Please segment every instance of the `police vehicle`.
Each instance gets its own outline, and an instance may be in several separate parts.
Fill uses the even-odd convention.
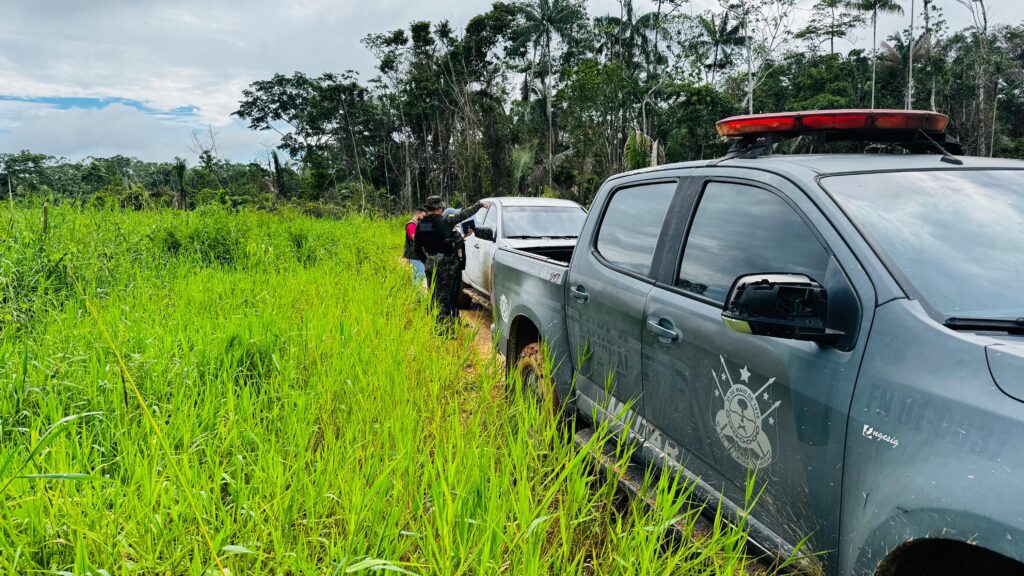
[[[783,557],[796,553],[805,568],[822,574],[1024,574],[1024,198],[1024,161],[963,157],[956,141],[945,134],[947,116],[928,111],[845,110],[742,116],[719,121],[718,132],[735,144],[724,158],[663,166],[612,176],[600,188],[569,261],[561,261],[505,247],[494,255],[492,296],[498,348],[531,385],[549,386],[564,408],[591,422],[607,421],[637,442],[641,461],[677,471],[695,484],[695,492],[736,520],[744,513],[745,485],[752,469],[763,492],[746,521],[754,545]],[[540,342],[545,342],[554,361],[553,374],[538,377]]]

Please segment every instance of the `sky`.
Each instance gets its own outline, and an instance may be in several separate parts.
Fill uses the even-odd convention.
[[[131,155],[145,160],[196,159],[190,148],[193,131],[214,131],[219,154],[236,162],[258,158],[278,142],[271,133],[251,131],[232,115],[246,85],[277,73],[357,70],[365,81],[373,76],[373,58],[359,42],[366,34],[400,28],[413,21],[449,19],[458,28],[490,6],[492,0],[230,0],[45,0],[6,0],[0,23],[0,153],[27,149],[77,160],[90,156]],[[1024,0],[988,0],[991,22],[1016,23],[1024,21]],[[954,0],[936,0],[945,10],[951,29],[968,25],[967,11]],[[588,0],[590,15],[619,13],[618,0]],[[878,32],[881,38],[907,23],[906,17],[881,17]],[[686,10],[698,13],[716,0],[693,0]],[[859,46],[870,46],[870,29],[858,31],[854,40]],[[649,9],[657,0],[636,0],[637,9]],[[800,18],[814,0],[801,0]]]

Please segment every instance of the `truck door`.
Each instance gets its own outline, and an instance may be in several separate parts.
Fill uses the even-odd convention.
[[[492,289],[491,266],[497,247],[504,234],[502,219],[503,208],[495,203],[484,218],[484,226],[493,228],[495,241],[478,238],[474,236],[470,239],[476,241],[478,253],[478,273],[476,279],[481,289],[489,295]]]
[[[567,279],[566,314],[570,346],[578,371],[576,382],[579,408],[586,414],[602,419],[616,415],[626,403],[632,406],[627,418],[642,415],[641,320],[647,296],[654,282],[651,272],[666,216],[678,185],[676,180],[662,180],[657,182],[628,185],[612,191],[597,216],[590,219],[575,252]]]
[[[724,300],[735,279],[740,275],[770,272],[807,274],[834,294],[847,289],[857,295],[860,311],[873,309],[874,292],[867,278],[834,230],[806,196],[779,177],[774,189],[761,182],[773,177],[758,175],[759,183],[710,178],[696,180],[688,190],[695,207],[687,230],[681,232],[675,266],[665,266],[645,305],[643,330],[645,413],[650,425],[648,450],[675,466],[685,467],[735,506],[743,508],[748,474],[756,469],[756,487],[765,491],[753,507],[751,524],[764,527],[770,544],[784,550],[809,536],[810,552],[822,552],[827,567],[835,560],[829,551],[837,548],[846,423],[869,319],[862,311],[858,343],[852,350],[844,351],[810,342],[743,334],[726,327],[720,317]]]
[[[474,234],[465,238],[466,261],[466,265],[463,275],[463,281],[478,289],[481,287],[481,240]],[[483,223],[487,218],[487,214],[492,213],[496,213],[498,209],[497,204],[492,204],[489,209],[484,208],[478,211],[474,216],[474,222],[475,226],[487,226]]]

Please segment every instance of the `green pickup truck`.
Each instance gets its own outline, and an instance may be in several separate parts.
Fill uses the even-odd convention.
[[[930,112],[835,111],[738,117],[719,122],[719,132],[736,144],[725,158],[656,167],[611,177],[599,189],[569,263],[505,247],[496,251],[492,274],[496,343],[512,369],[529,369],[545,342],[555,366],[550,383],[563,409],[634,439],[641,463],[672,469],[695,484],[697,494],[736,519],[743,511],[745,481],[753,468],[764,491],[747,521],[752,543],[767,552],[788,557],[805,537],[804,564],[823,574],[969,575],[1024,574],[1024,217],[1024,161],[956,156],[958,145],[944,133],[947,118]],[[854,152],[778,155],[779,148],[801,143]]]

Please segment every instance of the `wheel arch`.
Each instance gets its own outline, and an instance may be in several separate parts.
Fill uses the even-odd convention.
[[[898,506],[894,514],[879,524],[853,551],[845,565],[841,573],[862,574],[873,574],[877,576],[898,576],[918,574],[907,567],[919,566],[931,558],[956,558],[966,554],[975,562],[986,562],[994,567],[991,572],[972,570],[963,574],[977,573],[995,576],[1005,574],[1024,574],[1020,545],[1024,540],[1024,529],[992,518],[962,510],[935,508],[908,509]],[[1005,562],[1014,569],[1007,571],[996,570]]]
[[[554,318],[550,324],[541,324],[529,312],[519,312],[509,323],[508,333],[505,337],[505,348],[506,370],[515,365],[523,349],[535,342],[541,342],[545,347],[552,364],[552,376],[557,394],[568,405],[572,405],[573,395],[573,364],[570,357],[567,336],[564,332],[564,322],[559,318]],[[549,337],[546,333],[554,335]]]
[[[541,340],[541,336],[540,331],[535,321],[525,314],[519,314],[513,318],[509,325],[505,354],[507,366],[513,366],[518,360],[520,354],[524,348],[530,344]]]
[[[988,576],[1009,576],[1024,573],[1024,564],[982,546],[964,541],[941,538],[919,538],[897,546],[885,556],[875,572],[875,576],[898,576],[924,574],[984,574]]]

